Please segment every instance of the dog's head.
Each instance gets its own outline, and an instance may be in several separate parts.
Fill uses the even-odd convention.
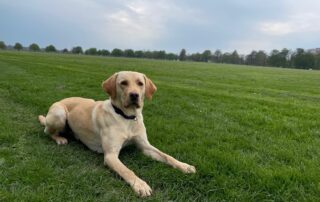
[[[102,87],[106,93],[108,93],[113,101],[115,101],[122,105],[121,107],[126,108],[139,108],[143,106],[144,98],[151,99],[153,94],[157,89],[153,82],[142,73],[127,71],[122,71],[114,74],[102,83]]]

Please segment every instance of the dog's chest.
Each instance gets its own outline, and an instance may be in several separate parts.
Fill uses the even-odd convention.
[[[133,139],[137,136],[142,135],[144,126],[140,123],[137,121],[133,121],[129,123],[131,124],[127,124],[126,126],[122,127],[122,134],[123,134],[122,138],[123,142],[122,147],[124,147],[133,143]]]
[[[130,140],[141,133],[141,127],[142,127],[140,123],[137,121],[132,121],[128,124],[126,124],[122,127],[123,131],[122,130],[123,134],[123,138],[126,140]]]

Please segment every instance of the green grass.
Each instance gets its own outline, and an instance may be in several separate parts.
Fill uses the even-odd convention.
[[[175,200],[183,201],[320,201],[320,72],[275,68],[151,60],[116,58],[2,51],[0,58],[0,201],[98,201],[139,200],[128,185],[118,176],[103,165],[103,155],[92,152],[76,140],[65,146],[57,146],[43,131],[37,120],[37,115],[46,113],[51,103],[66,97],[79,96],[102,100],[107,98],[101,88],[101,82],[114,72],[122,70],[132,70],[146,73],[159,88],[151,102],[147,102],[143,112],[150,142],[158,148],[180,160],[196,166],[198,172],[194,175],[186,175],[163,164],[149,159],[133,147],[125,148],[119,157],[124,163],[153,188],[155,194],[144,200],[161,201]]]

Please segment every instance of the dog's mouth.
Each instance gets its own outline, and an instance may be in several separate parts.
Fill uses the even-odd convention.
[[[139,103],[137,102],[130,102],[127,104],[123,106],[126,108],[140,108],[141,107]]]

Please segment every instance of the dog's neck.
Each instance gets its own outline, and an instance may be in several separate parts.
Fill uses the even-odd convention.
[[[138,108],[134,107],[130,107],[126,108],[119,102],[121,101],[111,99],[111,104],[115,106],[115,107],[119,109],[127,116],[136,116],[136,117],[141,114],[142,110],[142,107]]]

